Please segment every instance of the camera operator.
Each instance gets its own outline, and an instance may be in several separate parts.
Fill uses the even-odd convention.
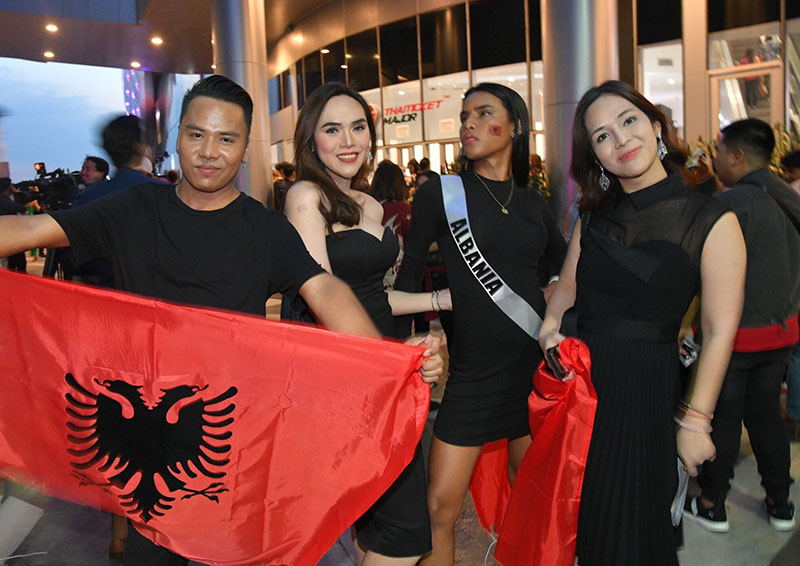
[[[0,179],[0,215],[25,214],[27,210],[26,205],[15,202],[12,196],[17,190],[16,186],[12,183],[10,178],[5,177]],[[26,260],[24,252],[20,252],[3,259],[8,269],[26,274]]]

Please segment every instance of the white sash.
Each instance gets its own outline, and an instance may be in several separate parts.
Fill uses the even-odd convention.
[[[528,303],[508,286],[486,260],[473,239],[469,222],[463,182],[458,175],[441,176],[441,186],[444,208],[450,232],[464,260],[476,279],[492,300],[506,315],[535,340],[537,340],[543,320]]]

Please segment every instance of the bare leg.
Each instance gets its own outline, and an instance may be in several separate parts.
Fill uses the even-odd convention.
[[[127,538],[127,518],[113,514],[111,516],[111,534],[112,536],[109,548],[109,556],[112,558],[121,558],[123,555],[125,546],[125,542]]]
[[[420,557],[420,556],[397,558],[384,556],[371,551],[367,551],[365,556],[360,566],[412,566],[416,565]]]
[[[508,474],[510,483],[513,485],[517,471],[527,450],[532,441],[531,435],[525,435],[525,436],[509,441],[509,445]]]
[[[469,447],[457,446],[446,443],[434,437],[430,448],[429,471],[428,503],[431,516],[433,551],[419,563],[426,566],[452,566],[454,562],[454,527],[462,508],[473,472],[481,450],[480,446]]]

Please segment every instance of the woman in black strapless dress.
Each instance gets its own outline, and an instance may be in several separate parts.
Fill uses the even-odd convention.
[[[341,84],[327,84],[317,89],[307,100],[299,117],[295,135],[295,145],[298,180],[287,193],[285,211],[291,223],[295,226],[312,256],[327,270],[348,283],[382,334],[396,337],[393,315],[404,314],[449,308],[449,292],[423,293],[384,292],[383,277],[398,256],[399,248],[393,233],[382,225],[383,208],[376,200],[358,189],[368,186],[366,178],[376,138],[369,107],[360,95]],[[390,488],[356,523],[358,549],[366,554],[359,563],[374,565],[385,564],[410,566],[431,549],[431,530],[425,493],[426,479],[422,454],[418,447],[415,457]],[[435,381],[438,375],[428,378],[423,374],[424,381]]]

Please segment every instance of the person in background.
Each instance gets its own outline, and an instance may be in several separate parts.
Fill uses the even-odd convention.
[[[629,84],[610,80],[587,91],[577,105],[573,125],[571,175],[582,189],[581,212],[558,283],[550,298],[539,338],[542,352],[553,351],[569,332],[587,343],[591,353],[591,379],[597,394],[597,405],[583,483],[578,517],[576,553],[580,566],[678,566],[677,542],[670,510],[678,487],[678,456],[691,475],[697,475],[697,467],[715,456],[710,423],[729,358],[744,295],[745,245],[736,217],[719,201],[690,189],[681,178],[687,157],[668,118]],[[699,287],[702,291],[702,325],[704,341],[695,384],[679,404],[679,355],[677,338],[681,320]],[[571,308],[570,325],[563,314]]]
[[[383,207],[383,215],[382,222],[383,226],[389,228],[395,236],[400,248],[397,258],[384,277],[384,290],[393,289],[396,278],[404,252],[405,240],[411,220],[411,206],[406,202],[408,190],[401,168],[389,160],[383,160],[376,168],[371,184],[370,193]]]
[[[85,188],[89,188],[90,186],[105,180],[109,172],[109,164],[105,159],[95,156],[86,156],[80,172],[81,181]]]
[[[173,169],[166,171],[165,177],[166,181],[172,185],[177,185],[180,180],[180,174],[178,170]]]
[[[12,183],[10,178],[4,177],[0,179],[0,215],[5,215],[26,214],[28,208],[23,204],[15,202],[13,195],[17,191],[16,186]],[[24,251],[9,255],[7,258],[3,258],[5,265],[9,270],[25,273],[27,264]]]
[[[800,216],[793,219],[789,216],[791,210],[800,211],[800,196],[768,169],[775,142],[773,131],[769,124],[757,119],[745,119],[730,124],[721,131],[713,166],[719,178],[728,189],[716,197],[735,212],[744,233],[747,251],[747,263],[744,307],[733,347],[733,351],[711,425],[711,438],[717,450],[715,459],[704,464],[698,480],[703,492],[688,503],[689,516],[711,532],[727,532],[729,528],[725,504],[739,451],[742,421],[746,426],[766,494],[766,508],[771,526],[778,531],[792,530],[795,525],[793,503],[789,500],[790,474],[790,447],[780,408],[781,385],[792,351],[800,337],[797,314],[800,303]],[[787,406],[787,414],[798,410],[796,397]]]
[[[786,154],[780,161],[784,171],[783,177],[785,182],[789,184],[794,190],[800,193],[800,149]]]
[[[421,286],[430,244],[435,241],[442,256],[452,294],[453,306],[453,341],[449,341],[450,373],[436,420],[430,452],[428,497],[433,531],[433,553],[423,559],[422,565],[452,565],[454,561],[454,530],[475,467],[484,444],[503,439],[509,439],[509,477],[512,481],[531,440],[527,401],[532,389],[531,377],[542,357],[534,337],[545,308],[545,289],[561,268],[566,246],[550,210],[540,194],[528,186],[529,114],[524,101],[514,90],[502,85],[482,82],[465,93],[460,118],[463,156],[460,176],[434,177],[416,191],[404,258],[395,288],[414,292]],[[494,298],[504,296],[515,302],[512,310]],[[548,258],[548,270],[539,270],[541,258]],[[528,317],[511,318],[523,311]]]
[[[417,177],[420,172],[420,163],[415,159],[413,158],[408,161],[406,169],[408,174],[410,187],[417,187]]]
[[[294,165],[288,162],[280,162],[275,166],[275,170],[281,175],[273,182],[276,206],[276,210],[283,210],[283,206],[285,202],[286,194],[288,190],[296,180],[296,171]]]

